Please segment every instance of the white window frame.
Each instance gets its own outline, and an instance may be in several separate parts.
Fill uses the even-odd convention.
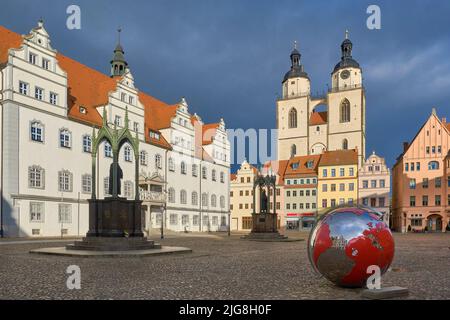
[[[45,220],[45,203],[43,202],[30,202],[29,212],[29,216],[30,222],[34,222],[43,223]]]
[[[124,148],[124,160],[127,162],[132,162],[132,156],[131,147],[128,145],[127,144]]]
[[[104,148],[104,156],[107,158],[112,158],[113,156],[112,148],[111,144],[107,141],[105,141]]]
[[[62,170],[58,172],[58,191],[63,192],[72,192],[73,188],[72,189],[73,181],[73,175],[70,171],[66,170]]]
[[[57,105],[58,103],[58,94],[54,92],[50,92],[49,95],[49,100],[50,104]]]
[[[36,120],[34,120],[30,122],[30,140],[34,142],[44,142],[44,126],[41,121]],[[40,139],[35,139],[32,137],[40,137]],[[37,132],[37,130],[40,130],[40,133]],[[33,132],[33,129],[35,129],[35,132]]]
[[[28,186],[29,188],[38,189],[44,189],[45,187],[45,171],[42,167],[35,165],[28,167]]]
[[[44,89],[37,86],[35,86],[35,98],[39,100],[43,100],[44,98]]]
[[[72,204],[60,203],[58,205],[58,223],[63,224],[71,224],[72,222]]]
[[[92,192],[92,176],[89,174],[84,174],[81,179],[82,185],[82,193],[88,194]]]
[[[24,95],[28,95],[29,88],[29,84],[28,83],[23,81],[19,81],[19,93]]]
[[[83,148],[83,152],[88,153],[92,153],[92,138],[89,134],[85,134],[84,136],[83,134],[82,140]]]
[[[59,130],[59,146],[62,148],[66,148],[70,149],[71,147],[71,131],[65,128],[63,128]]]

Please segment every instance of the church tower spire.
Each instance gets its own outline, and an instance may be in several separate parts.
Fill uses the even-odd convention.
[[[121,28],[120,28],[116,31],[118,31],[118,41],[116,46],[114,50],[114,54],[112,60],[110,61],[111,67],[111,77],[118,76],[122,76],[125,72],[128,65],[124,57],[124,51],[122,47],[120,42],[120,38]]]

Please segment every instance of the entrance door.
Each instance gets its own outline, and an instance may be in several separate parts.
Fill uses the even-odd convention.
[[[231,227],[232,230],[237,231],[238,229],[238,218],[232,218],[232,222]]]
[[[440,217],[436,219],[436,230],[434,231],[441,232],[442,230],[442,220]]]

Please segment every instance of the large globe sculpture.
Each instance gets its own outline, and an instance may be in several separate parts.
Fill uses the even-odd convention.
[[[374,265],[379,266],[382,275],[387,271],[393,259],[394,253],[394,242],[393,237],[388,227],[383,221],[383,215],[375,210],[365,207],[340,207],[325,213],[311,232],[308,242],[308,253],[310,261],[315,271],[337,285],[345,287],[362,287],[366,285],[367,278],[374,272],[367,273],[368,267]]]

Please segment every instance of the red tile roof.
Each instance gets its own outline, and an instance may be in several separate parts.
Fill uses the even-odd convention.
[[[345,165],[350,165],[359,163],[358,162],[358,154],[356,150],[357,149],[352,149],[348,150],[325,151],[322,155],[320,159],[319,166]]]
[[[309,124],[312,125],[319,125],[326,124],[327,122],[327,112],[325,111],[323,112],[312,112],[310,117]]]
[[[321,156],[322,155],[309,155],[307,156],[297,156],[290,159],[287,166],[284,176],[286,178],[302,176],[308,175],[312,176],[317,175],[317,169]],[[307,163],[312,160],[312,167],[310,168],[307,167]],[[294,168],[294,164],[298,164],[298,168]]]

